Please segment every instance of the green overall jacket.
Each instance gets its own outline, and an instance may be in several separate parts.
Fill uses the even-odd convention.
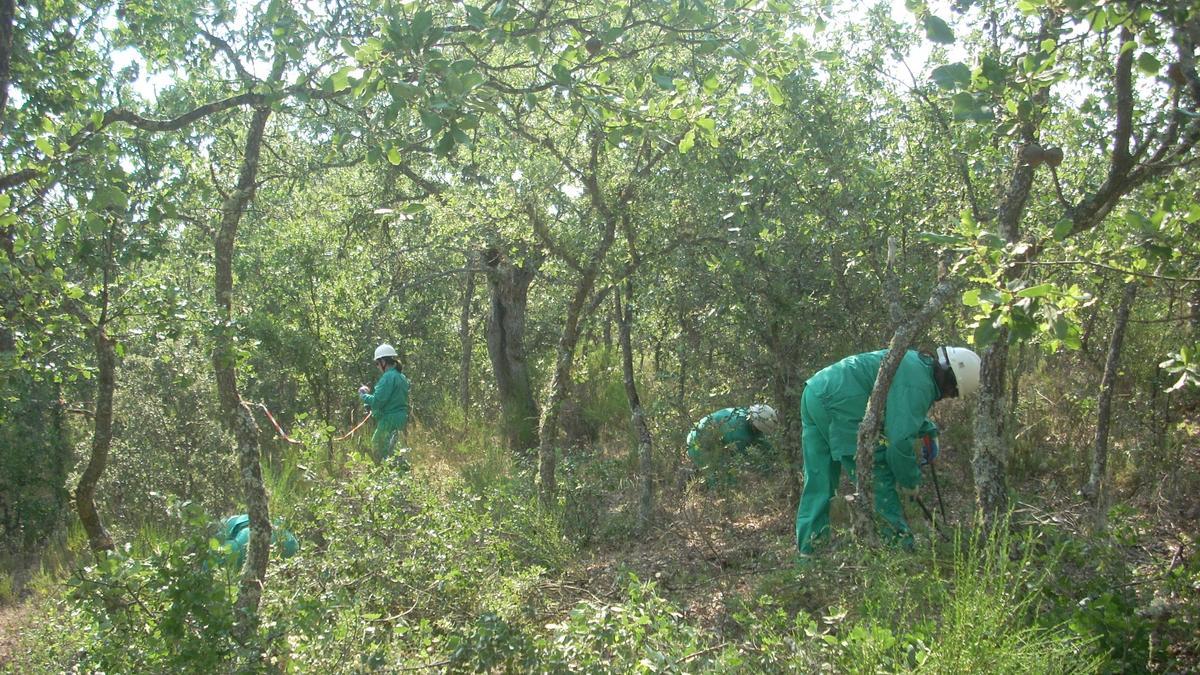
[[[400,434],[405,430],[409,413],[409,380],[395,367],[391,367],[384,371],[375,386],[373,393],[359,394],[362,401],[369,406],[377,426],[372,438],[372,444],[377,460],[382,461],[390,455]]]

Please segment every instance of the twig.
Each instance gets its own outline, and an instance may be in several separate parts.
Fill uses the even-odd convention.
[[[718,644],[686,655],[675,661],[675,665],[681,665],[697,657],[720,650],[729,644],[728,642],[723,642]]]
[[[421,670],[429,670],[452,663],[450,658],[437,662],[408,667],[401,667],[392,669],[392,672],[414,671]]]

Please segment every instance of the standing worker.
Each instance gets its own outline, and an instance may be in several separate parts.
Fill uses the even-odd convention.
[[[876,511],[883,517],[885,538],[911,545],[911,538],[897,490],[913,495],[921,482],[916,446],[926,436],[935,436],[936,428],[925,418],[934,402],[946,398],[971,396],[979,387],[980,358],[967,348],[940,347],[935,355],[909,350],[902,359],[887,395],[882,437],[876,451],[873,470]],[[858,430],[886,350],[850,356],[816,373],[806,384],[801,406],[805,485],[797,511],[796,529],[797,545],[801,554],[811,553],[814,542],[825,537],[829,529],[829,511],[843,467],[854,482]],[[936,452],[932,443],[921,454],[928,460],[930,451]]]
[[[372,394],[365,384],[357,390],[361,399],[369,408],[376,421],[376,429],[372,437],[372,448],[376,462],[384,462],[392,453],[396,444],[406,427],[409,411],[409,381],[401,371],[397,359],[397,352],[391,345],[386,343],[378,346],[374,354],[374,362],[382,374],[376,383]]]
[[[762,469],[774,455],[774,448],[765,436],[776,429],[776,412],[767,404],[756,404],[746,408],[728,408],[716,411],[702,418],[694,427],[687,437],[687,454],[698,469],[705,472],[707,482],[732,483],[731,464],[734,459],[745,459],[749,457],[749,448],[755,448],[758,454],[757,462]]]

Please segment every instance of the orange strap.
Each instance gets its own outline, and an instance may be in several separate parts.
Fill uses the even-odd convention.
[[[372,414],[369,410],[368,414],[353,428],[345,434],[332,440],[337,441],[341,441],[347,439],[366,423],[367,420],[371,418]]]
[[[290,444],[303,445],[303,443],[289,437],[279,424],[268,408],[262,403],[250,404],[262,409],[275,429],[279,437]],[[355,426],[345,434],[334,438],[333,441],[342,441],[347,439],[360,429],[372,415],[369,411],[368,414]]]
[[[293,444],[302,445],[302,443],[291,438],[285,433],[267,407],[262,403],[257,403],[256,406],[262,409],[280,437],[287,442]]]

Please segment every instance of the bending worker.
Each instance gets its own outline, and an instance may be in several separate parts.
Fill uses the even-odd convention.
[[[687,436],[687,454],[698,469],[705,472],[707,481],[711,484],[715,480],[725,483],[731,482],[731,465],[734,459],[748,459],[750,447],[757,450],[760,466],[772,457],[775,450],[765,436],[776,429],[776,412],[767,404],[756,404],[746,408],[728,408],[716,411],[701,419]]]
[[[374,354],[374,363],[381,373],[372,394],[367,386],[360,387],[358,391],[361,399],[369,408],[376,421],[376,429],[372,437],[372,446],[375,460],[380,463],[390,457],[396,444],[406,427],[409,411],[409,381],[401,371],[397,358],[397,351],[389,344],[378,345]]]
[[[249,516],[244,513],[226,518],[221,521],[219,535],[221,543],[230,547],[232,553],[236,556],[235,569],[240,569],[244,563],[250,535]],[[284,558],[290,558],[299,551],[299,542],[291,532],[277,525],[272,528],[271,545]]]
[[[973,351],[964,348],[940,347],[935,355],[908,350],[902,359],[888,393],[881,441],[876,451],[873,470],[876,511],[883,517],[884,538],[910,545],[911,539],[897,490],[912,494],[921,483],[916,447],[924,435],[932,436],[936,429],[925,418],[934,402],[946,398],[971,396],[979,386],[980,359]],[[808,380],[802,397],[801,414],[803,425],[804,486],[795,521],[798,551],[811,554],[813,543],[825,537],[829,529],[829,510],[844,467],[853,482],[858,428],[864,416],[869,396],[886,350],[850,356],[821,370]]]

